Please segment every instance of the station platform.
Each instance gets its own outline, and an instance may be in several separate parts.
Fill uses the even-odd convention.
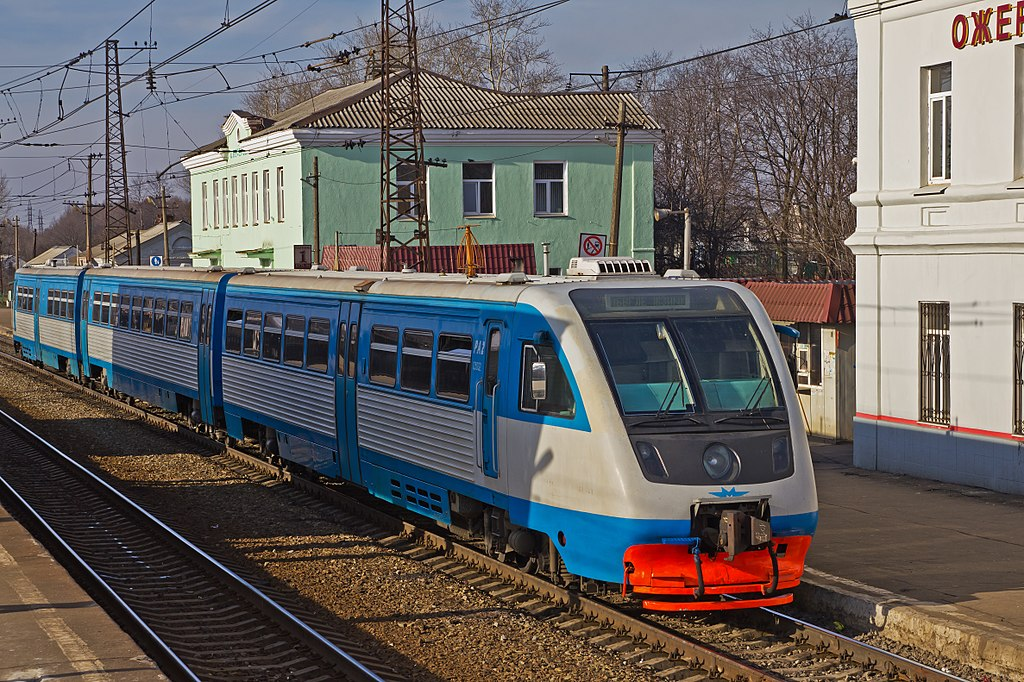
[[[0,505],[0,681],[72,679],[93,682],[148,682],[167,679],[135,643],[78,585],[54,558]]]
[[[832,614],[837,623],[860,628],[875,627],[891,638],[962,661],[968,661],[1001,679],[1024,680],[1024,498],[976,488],[860,469],[852,467],[852,443],[834,444],[811,441],[819,501],[819,525],[809,553],[804,583],[797,591],[797,607]]]

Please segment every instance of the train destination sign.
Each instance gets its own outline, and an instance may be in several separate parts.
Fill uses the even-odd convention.
[[[953,19],[951,29],[952,44],[957,49],[962,49],[967,46],[976,46],[992,42],[1007,41],[1024,36],[1024,0],[1013,3],[1006,3],[965,14],[957,14]]]

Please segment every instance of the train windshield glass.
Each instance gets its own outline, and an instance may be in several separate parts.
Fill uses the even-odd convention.
[[[780,407],[777,381],[760,335],[748,310],[735,292],[719,287],[689,287],[685,288],[617,289],[579,289],[569,294],[587,325],[623,412],[627,414],[740,411]]]

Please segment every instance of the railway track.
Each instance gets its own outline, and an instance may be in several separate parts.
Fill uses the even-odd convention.
[[[387,680],[387,670],[375,671],[346,651],[347,646],[329,641],[244,580],[114,490],[109,485],[0,410],[0,500],[16,511],[89,592],[123,624],[170,678],[185,680]]]
[[[650,669],[665,679],[726,679],[741,680],[822,679],[875,680],[956,680],[960,678],[767,608],[741,614],[678,617],[645,614],[613,595],[590,595],[555,585],[486,556],[473,547],[408,517],[399,519],[397,510],[384,508],[371,499],[357,499],[330,486],[292,474],[237,448],[225,448],[219,459],[241,463],[266,482],[286,481],[302,492],[347,512],[355,527],[368,525],[368,532],[389,535],[382,543],[431,568],[448,574],[596,646],[613,651],[626,660]],[[161,428],[175,431],[208,444],[209,440],[173,420],[95,392],[90,393]],[[81,385],[45,370],[35,369],[49,377],[84,390]]]

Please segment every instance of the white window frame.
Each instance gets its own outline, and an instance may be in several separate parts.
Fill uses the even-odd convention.
[[[284,167],[277,167],[276,173],[277,205],[277,222],[285,222],[285,202],[284,171]]]
[[[929,184],[941,184],[951,182],[951,116],[952,102],[951,75],[949,89],[934,92],[933,82],[938,76],[939,69],[952,68],[949,62],[927,68],[927,106],[926,110],[927,130],[927,171]],[[936,131],[936,118],[940,120]],[[935,173],[937,162],[939,173]],[[937,146],[936,140],[940,141]]]
[[[568,216],[567,168],[567,161],[561,161],[553,160],[549,161],[539,160],[534,160],[533,165],[534,177],[532,199],[534,206],[534,216]],[[537,186],[541,184],[546,185],[546,206],[549,210],[551,206],[551,183],[562,182],[562,212],[540,211],[539,212],[536,199]],[[538,179],[536,176],[536,169],[539,164],[557,164],[562,166],[562,175],[561,180],[549,179]]]
[[[240,202],[241,222],[242,226],[248,225],[248,173],[242,173],[240,177]]]
[[[232,227],[238,227],[238,178],[236,174],[231,177],[231,223]]]
[[[263,223],[270,223],[270,217],[271,213],[270,204],[270,169],[264,169],[263,172]]]
[[[213,228],[215,229],[219,228],[219,213],[220,209],[219,184],[219,180],[215,178],[212,182],[213,186],[213,193],[212,197],[213,201]]]
[[[490,162],[463,162],[463,216],[492,216],[496,215],[495,199],[494,164]],[[490,167],[489,178],[484,179],[466,178],[465,173],[466,165],[481,166],[486,165]],[[466,205],[466,192],[471,186],[476,204],[475,211]],[[489,193],[491,210],[487,211],[481,210],[482,200],[485,192]]]
[[[227,228],[230,227],[230,206],[229,185],[227,177],[222,177],[222,200],[223,222],[223,227]]]
[[[206,230],[210,227],[209,220],[208,191],[208,183],[204,181],[201,183],[202,223],[202,229]]]
[[[256,226],[259,222],[259,171],[253,171],[251,175],[252,179],[252,185],[251,189],[252,193],[252,225]]]

